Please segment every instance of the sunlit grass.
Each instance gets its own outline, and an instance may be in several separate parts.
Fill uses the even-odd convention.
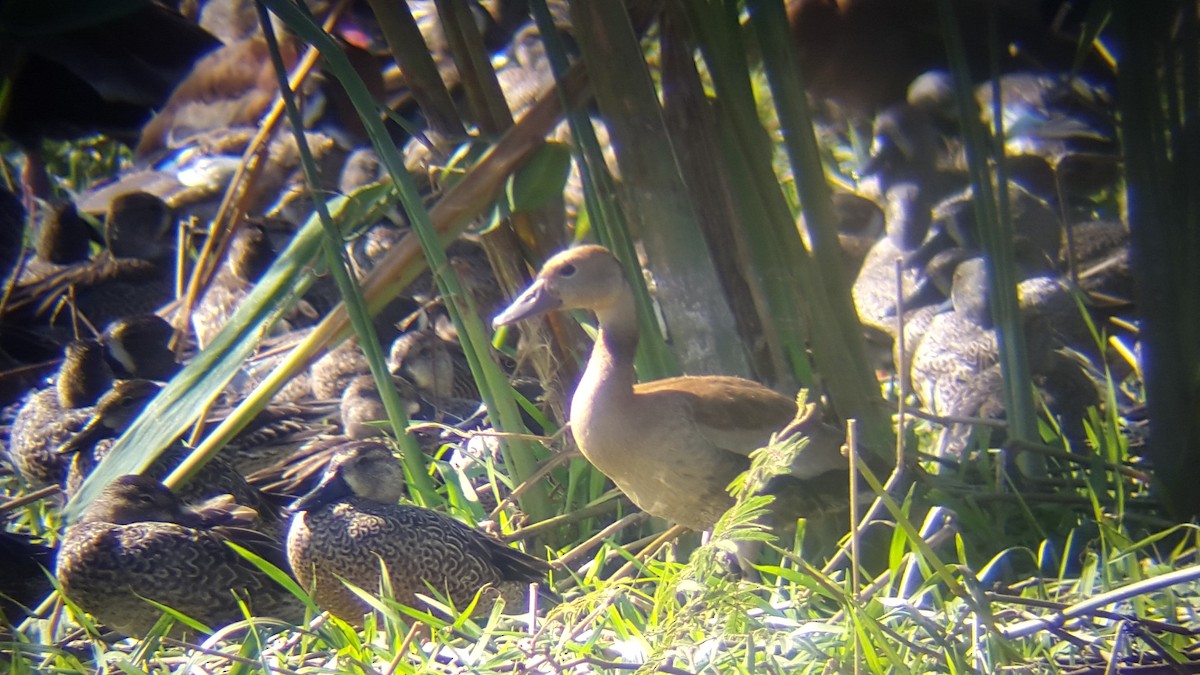
[[[754,524],[764,498],[746,498],[730,511],[701,545],[691,535],[648,549],[662,523],[647,523],[579,456],[542,470],[547,459],[570,450],[563,435],[533,440],[516,418],[523,401],[496,375],[485,318],[475,314],[452,275],[437,274],[472,359],[472,369],[494,412],[493,426],[513,434],[505,462],[486,454],[468,470],[450,465],[445,444],[431,457],[408,455],[417,500],[526,543],[531,554],[568,562],[555,567],[533,616],[500,607],[477,615],[430,595],[425,607],[401,607],[382,589],[356,589],[376,611],[361,629],[319,612],[283,570],[269,572],[310,605],[310,621],[299,626],[256,617],[183,642],[167,636],[168,625],[185,620],[168,612],[145,640],[106,635],[81,612],[54,608],[0,637],[0,663],[13,673],[60,671],[368,672],[566,670],[697,672],[983,672],[1015,667],[1038,672],[1189,658],[1196,619],[1196,528],[1168,520],[1149,494],[1141,460],[1130,448],[1122,389],[1140,393],[1140,382],[1106,382],[1102,409],[1089,411],[1084,447],[1072,447],[1054,420],[1042,419],[1036,444],[1028,436],[995,451],[984,442],[969,462],[925,472],[936,423],[908,418],[907,451],[915,460],[874,527],[861,538],[859,560],[850,556],[848,513],[799,523],[795,534],[779,538]],[[716,150],[727,160],[719,169],[736,189],[734,210],[750,243],[743,263],[751,272],[809,264],[803,274],[774,275],[763,286],[781,378],[812,382],[823,365],[833,407],[877,405],[876,384],[857,360],[851,374],[826,365],[856,351],[837,313],[836,286],[820,290],[819,326],[807,326],[798,299],[824,271],[827,242],[805,251],[795,230],[796,210],[813,210],[816,228],[827,215],[820,186],[788,184],[796,176],[822,181],[827,168],[818,148],[790,148],[788,167],[775,163],[761,119],[768,112],[789,135],[811,123],[781,102],[800,93],[785,70],[755,101],[748,82],[763,80],[757,64],[742,63],[740,15],[712,4],[688,9],[714,94],[723,97]],[[240,321],[172,385],[179,395],[211,395],[238,361],[285,303],[321,247],[337,239],[321,228],[355,229],[369,214],[401,204],[415,219],[420,242],[412,241],[364,285],[362,302],[350,302],[356,325],[426,266],[446,272],[441,244],[472,221],[513,206],[513,179],[557,117],[539,110],[492,146],[474,136],[441,180],[444,201],[429,207],[417,196],[395,148],[381,147],[394,181],[329,201],[330,222],[310,221],[263,283],[262,296]],[[634,238],[622,214],[638,206],[611,188],[598,144],[585,142],[581,157],[592,169],[585,210],[597,233],[635,262]],[[123,154],[105,142],[88,142],[64,151],[50,169],[79,187],[114,169]],[[42,500],[5,514],[8,529],[58,538],[63,523],[57,504]],[[346,315],[338,314],[279,371],[279,380],[349,331]],[[748,539],[768,543],[755,576],[730,573],[729,556]],[[1009,475],[1013,455],[1044,458],[1048,474],[1023,483]],[[663,352],[644,359],[646,372],[671,372],[673,355]],[[663,157],[674,151],[666,139],[636,148],[640,155]],[[1101,607],[1071,607],[1101,593],[1130,591]],[[355,95],[359,84],[334,61],[329,69]],[[14,476],[3,476],[0,491],[7,498],[25,489]],[[503,503],[516,488],[518,504],[489,512],[484,497]],[[1129,586],[1178,572],[1166,588]],[[659,333],[646,295],[644,335]],[[759,26],[762,46],[780,48],[769,26]],[[316,25],[288,16],[317,43]],[[571,115],[578,132],[591,121],[578,109]],[[159,418],[162,436],[185,421]],[[356,101],[365,120],[376,112],[372,101]],[[538,414],[548,436],[559,422]],[[768,50],[768,65],[789,55]]]

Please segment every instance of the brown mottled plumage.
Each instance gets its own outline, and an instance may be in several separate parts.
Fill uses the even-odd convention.
[[[532,285],[495,320],[496,325],[508,324],[553,310],[588,309],[597,313],[600,329],[584,375],[573,396],[570,413],[572,434],[585,457],[615,482],[634,503],[651,514],[697,530],[708,529],[733,503],[726,486],[749,466],[749,453],[768,444],[771,436],[795,418],[797,406],[791,399],[747,379],[718,376],[675,377],[636,385],[633,361],[639,335],[633,294],[615,257],[601,246],[584,246],[560,253],[547,262]],[[838,433],[821,430],[792,466],[792,476],[804,480],[837,470],[846,471],[846,460],[840,455]]]
[[[248,474],[247,479],[250,484],[269,494],[294,499],[312,491],[319,483],[331,459],[342,445],[350,441],[386,436],[387,413],[372,375],[362,375],[351,380],[343,394],[340,404],[341,410],[342,434],[324,435],[311,439],[293,453],[270,466]],[[410,417],[420,410],[412,392],[401,389],[399,393]]]
[[[101,392],[111,383],[112,375],[105,362],[103,350],[95,342],[78,342],[68,345],[54,386],[37,391],[30,395],[16,416],[10,431],[8,452],[13,464],[26,480],[36,485],[60,482],[64,477],[69,459],[57,454],[57,448],[85,427],[93,414],[92,406]]]
[[[38,316],[49,316],[60,301],[72,293],[75,306],[96,325],[103,325],[129,313],[152,312],[171,298],[172,292],[169,258],[169,245],[162,240],[171,221],[170,209],[161,199],[145,192],[127,192],[113,198],[109,204],[105,224],[105,238],[107,249],[91,259],[70,265],[39,281],[15,288],[9,307],[10,311],[24,310]]]
[[[299,440],[292,444],[272,443],[272,430],[301,434],[301,439],[317,434],[316,428],[309,430],[305,422],[294,419],[289,415],[297,415],[296,406],[267,407],[219,456],[210,460],[182,490],[181,495],[186,500],[204,499],[217,494],[230,493],[238,502],[258,510],[266,522],[265,529],[270,530],[275,519],[273,509],[258,491],[247,484],[241,473],[270,464],[292,451]],[[125,380],[117,383],[96,405],[94,414],[85,428],[59,448],[59,453],[74,453],[65,482],[67,493],[72,495],[111,449],[111,439],[122,434],[147,404],[162,389],[160,384],[144,380]],[[190,450],[177,441],[167,448],[147,470],[147,474],[155,478],[163,478],[189,454]],[[276,426],[262,424],[264,413]]]
[[[192,311],[191,321],[201,348],[209,345],[239,308],[260,278],[274,260],[275,250],[264,228],[255,224],[247,224],[236,233],[230,243],[226,260],[218,268],[212,282]]]
[[[418,395],[434,408],[439,415],[445,414],[457,418],[469,418],[479,407],[482,400],[470,370],[466,357],[457,341],[440,335],[433,327],[411,329],[397,337],[393,342],[388,359],[388,367],[393,375],[412,385]]]
[[[296,503],[287,548],[292,571],[302,586],[311,590],[318,605],[343,619],[357,624],[370,608],[342,583],[342,579],[373,594],[381,588],[381,561],[388,570],[391,589],[397,601],[412,606],[419,604],[415,594],[446,595],[455,606],[462,609],[482,590],[481,607],[490,606],[499,594],[510,603],[519,603],[526,584],[543,579],[547,563],[507,546],[444,515],[421,507],[397,504],[403,489],[403,468],[383,443],[360,441],[344,445],[333,458],[319,487]]]
[[[88,260],[89,249],[94,233],[86,221],[79,215],[73,202],[63,201],[48,205],[38,227],[33,243],[35,255],[26,260],[17,285],[29,285],[60,271],[66,266]]]
[[[297,622],[303,615],[303,604],[227,545],[231,540],[282,567],[283,561],[278,545],[254,531],[227,525],[234,517],[186,510],[178,498],[160,483],[142,476],[123,476],[107,487],[83,513],[80,520],[67,528],[58,558],[56,574],[67,597],[104,624],[132,637],[146,634],[162,613],[146,599],[169,606],[213,628],[244,618],[234,592],[244,599],[255,612]]]

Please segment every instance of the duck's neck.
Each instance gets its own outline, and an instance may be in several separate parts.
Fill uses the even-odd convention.
[[[593,403],[631,397],[635,379],[634,362],[639,336],[639,328],[634,300],[631,292],[626,291],[611,304],[596,311],[600,329],[585,371],[576,393],[573,408],[577,408],[582,397]]]

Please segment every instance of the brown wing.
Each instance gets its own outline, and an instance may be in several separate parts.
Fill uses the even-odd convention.
[[[745,456],[765,444],[773,433],[781,429],[794,418],[797,408],[793,400],[755,382],[741,378],[724,376],[708,376],[700,377],[682,376],[635,385],[635,395],[670,395],[682,401],[689,409],[699,431],[717,447],[733,453]]]

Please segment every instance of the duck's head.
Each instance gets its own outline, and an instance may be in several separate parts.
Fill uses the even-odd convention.
[[[403,470],[399,462],[386,445],[377,441],[358,441],[345,444],[337,450],[330,462],[321,481],[316,488],[296,501],[289,509],[294,512],[312,510],[346,497],[354,496],[380,503],[393,505],[399,502],[404,492],[404,479]]]
[[[176,495],[158,481],[139,475],[126,475],[118,478],[108,485],[89,506],[82,516],[79,522],[100,522],[123,525],[141,522],[182,522],[184,515],[182,504]]]
[[[594,244],[570,249],[554,256],[545,264],[530,287],[511,303],[509,307],[493,320],[495,326],[506,325],[554,310],[586,309],[602,313],[628,295],[628,287],[621,265],[608,249]]]
[[[163,385],[147,380],[124,380],[116,383],[97,403],[93,417],[81,431],[57,449],[60,454],[67,454],[79,451],[92,446],[100,439],[119,435],[124,432],[145,407],[147,403],[161,391]]]
[[[113,256],[120,258],[139,258],[149,260],[158,258],[168,250],[168,245],[162,241],[171,223],[171,209],[163,200],[155,195],[141,191],[133,191],[116,196],[109,205],[105,223],[105,237],[107,246]]]
[[[116,319],[107,326],[102,339],[112,360],[110,364],[122,377],[161,380],[170,379],[180,368],[169,345],[173,332],[172,326],[164,319],[154,314],[136,314]]]
[[[275,250],[264,227],[256,224],[248,224],[239,230],[230,244],[229,263],[234,274],[241,279],[250,282],[258,281],[275,259]]]
[[[95,404],[112,383],[113,375],[105,359],[105,352],[100,343],[94,340],[74,340],[65,347],[64,358],[55,383],[59,404],[64,408],[78,408]]]
[[[408,330],[396,338],[392,345],[388,360],[389,369],[394,376],[403,378],[414,385],[420,390],[441,397],[447,397],[453,395],[455,371],[453,360],[448,344],[432,328]]]
[[[79,215],[73,202],[65,201],[51,205],[41,223],[34,243],[36,255],[41,259],[58,264],[69,264],[87,260],[91,241],[96,239],[96,233],[88,223]]]
[[[360,440],[375,437],[381,437],[385,435],[384,427],[379,423],[386,423],[389,418],[373,376],[364,375],[353,378],[343,393],[340,405],[341,416],[344,434],[351,439]],[[401,398],[406,404],[406,412],[410,417],[420,411],[419,405],[415,404],[405,392],[400,392]]]

